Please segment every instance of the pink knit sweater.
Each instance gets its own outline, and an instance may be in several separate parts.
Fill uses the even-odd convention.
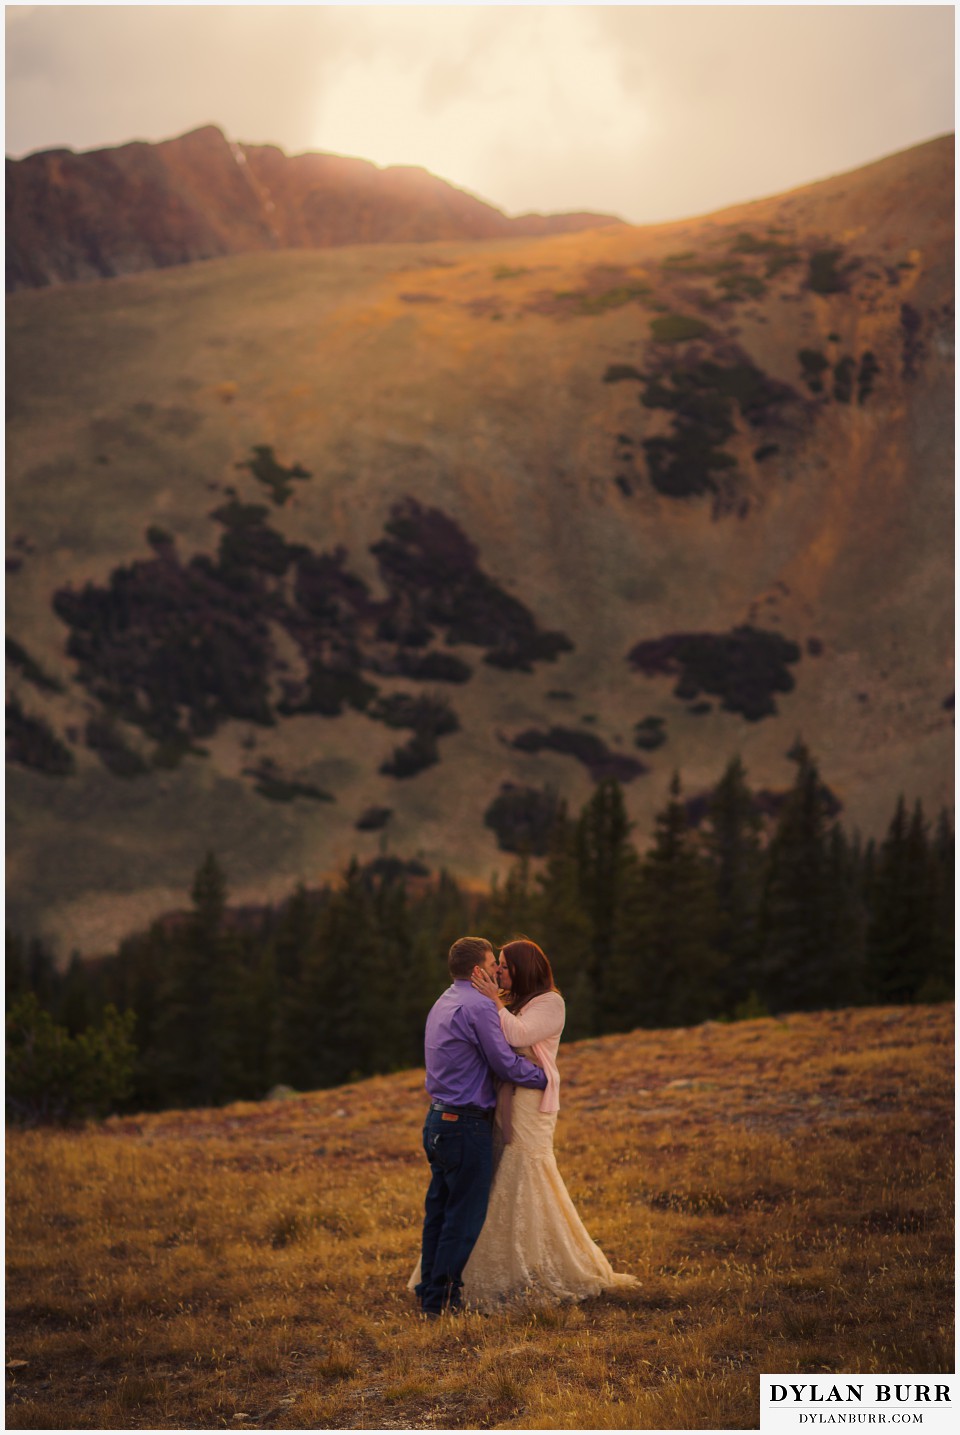
[[[553,1113],[559,1111],[559,1073],[556,1060],[561,1035],[565,1021],[565,1002],[558,992],[547,992],[532,998],[517,1016],[502,1008],[499,1015],[502,1030],[508,1043],[515,1048],[532,1048],[533,1057],[547,1074],[547,1084],[539,1107],[540,1113]]]

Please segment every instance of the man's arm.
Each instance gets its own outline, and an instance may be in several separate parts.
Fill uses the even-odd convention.
[[[514,1051],[507,1042],[502,1032],[496,1009],[492,1002],[485,1000],[470,1009],[474,1029],[484,1056],[496,1076],[515,1085],[542,1090],[546,1087],[546,1072]]]

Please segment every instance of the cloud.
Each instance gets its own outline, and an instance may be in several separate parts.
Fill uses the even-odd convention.
[[[313,110],[312,101],[325,68],[335,63],[339,24],[338,15],[309,7],[132,7],[37,7],[7,31],[7,153],[57,145],[87,148],[138,138],[163,139],[211,120],[252,139],[289,144],[297,134],[305,144]]]
[[[646,149],[643,175],[637,174],[624,202],[631,214],[657,220],[688,215],[782,190],[851,168],[953,128],[953,13],[947,7],[763,6],[676,7],[602,7],[591,12],[593,24],[617,50],[625,89],[633,75],[645,77],[649,112],[655,124],[657,142]]]
[[[418,32],[415,48],[394,24],[378,31],[378,44],[362,55],[354,54],[329,80],[318,103],[317,146],[362,155],[382,164],[414,160],[513,211],[556,207],[565,181],[569,196],[565,207],[590,206],[596,175],[613,164],[629,163],[647,126],[642,101],[624,94],[616,52],[595,30],[583,8],[552,10],[516,7],[510,11],[448,12],[439,31]],[[581,176],[578,189],[570,184],[571,172]],[[367,103],[371,90],[379,97],[376,107]]]
[[[138,138],[162,139],[212,121],[246,142],[275,143],[292,152],[318,148],[388,163],[419,164],[511,211],[593,208],[647,223],[692,214],[813,181],[949,130],[953,127],[953,11],[948,6],[255,6],[16,6],[7,10],[7,153],[64,145],[85,149]]]

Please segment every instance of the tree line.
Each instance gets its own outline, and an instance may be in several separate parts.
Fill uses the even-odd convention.
[[[7,1107],[13,1118],[32,1119],[118,1109],[154,1109],[260,1098],[279,1083],[304,1091],[421,1064],[423,1017],[447,981],[445,953],[456,936],[476,931],[498,944],[521,932],[534,937],[548,954],[567,1003],[568,1040],[621,1031],[861,1004],[950,1000],[954,990],[954,830],[945,809],[935,822],[900,798],[884,839],[864,842],[844,830],[811,753],[799,742],[792,752],[796,777],[775,818],[766,816],[735,757],[713,791],[704,820],[696,822],[675,775],[648,846],[639,851],[617,780],[602,780],[578,816],[560,803],[543,861],[520,855],[504,879],[482,894],[467,890],[445,871],[433,880],[410,876],[415,865],[384,856],[362,866],[355,858],[339,883],[311,891],[301,885],[279,906],[251,912],[229,908],[226,875],[212,852],[194,875],[190,912],[125,939],[114,954],[95,961],[73,958],[61,972],[42,943],[7,934]]]

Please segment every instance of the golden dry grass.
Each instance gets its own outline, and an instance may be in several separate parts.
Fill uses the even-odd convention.
[[[952,1006],[839,1012],[604,1038],[562,1049],[565,1100],[558,1133],[559,1166],[589,1228],[617,1266],[641,1276],[640,1290],[569,1306],[421,1323],[404,1286],[417,1254],[426,1165],[418,1145],[423,1110],[422,1073],[408,1072],[281,1102],[112,1120],[79,1132],[8,1133],[8,1425],[13,1428],[749,1428],[757,1424],[759,1372],[935,1372],[953,1369]]]

